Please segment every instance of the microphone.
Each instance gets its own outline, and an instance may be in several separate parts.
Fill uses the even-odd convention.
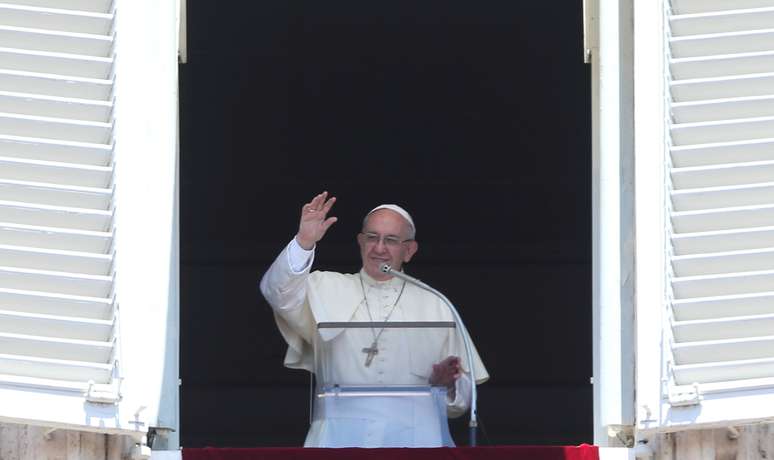
[[[471,378],[471,412],[469,426],[470,446],[476,446],[477,412],[477,391],[474,364],[472,357],[472,348],[470,338],[467,330],[457,310],[451,302],[442,293],[423,282],[401,271],[394,270],[388,263],[382,263],[379,268],[381,272],[394,276],[430,292],[440,298],[447,306],[452,314],[457,328],[461,331]]]
[[[383,263],[380,267],[380,269],[383,273],[391,275],[418,286],[426,290],[433,292],[434,290],[429,286],[416,278],[410,276],[401,271],[397,271],[393,269],[389,264]]]

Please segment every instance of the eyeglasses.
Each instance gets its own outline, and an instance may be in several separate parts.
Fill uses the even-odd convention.
[[[382,236],[378,234],[370,232],[360,232],[364,237],[366,244],[373,245],[378,244],[381,240],[385,246],[394,248],[398,246],[403,243],[413,241],[413,239],[408,239],[402,240],[398,237],[393,235]]]

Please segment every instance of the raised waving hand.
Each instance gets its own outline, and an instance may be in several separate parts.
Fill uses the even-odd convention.
[[[296,239],[300,246],[308,251],[314,248],[315,244],[322,239],[331,225],[337,221],[337,217],[327,217],[328,213],[336,201],[335,197],[328,198],[328,192],[324,191],[316,196],[309,202],[302,206],[298,233]]]

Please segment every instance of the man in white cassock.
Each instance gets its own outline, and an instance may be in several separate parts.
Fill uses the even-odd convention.
[[[337,199],[323,192],[302,207],[298,232],[273,263],[260,282],[261,292],[272,307],[277,325],[288,346],[284,362],[286,367],[321,372],[320,362],[325,361],[325,380],[346,386],[388,387],[392,385],[429,385],[446,391],[433,391],[431,397],[409,397],[375,396],[367,398],[315,398],[314,415],[304,447],[433,447],[454,445],[449,435],[446,417],[458,417],[468,410],[471,397],[471,380],[461,332],[453,328],[402,329],[385,327],[318,329],[320,322],[361,322],[380,323],[399,322],[454,321],[445,303],[433,294],[379,270],[385,262],[397,271],[414,256],[418,249],[415,224],[409,213],[397,205],[381,205],[369,212],[357,237],[363,268],[356,274],[311,271],[315,246],[338,218],[327,216]],[[476,384],[482,383],[490,377],[471,343]],[[323,376],[317,375],[318,385]]]

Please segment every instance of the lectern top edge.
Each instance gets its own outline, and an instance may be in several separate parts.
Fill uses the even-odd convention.
[[[403,328],[409,329],[414,328],[455,328],[456,324],[452,321],[405,321],[375,322],[350,321],[352,322],[320,322],[317,326],[318,329],[343,328]]]

